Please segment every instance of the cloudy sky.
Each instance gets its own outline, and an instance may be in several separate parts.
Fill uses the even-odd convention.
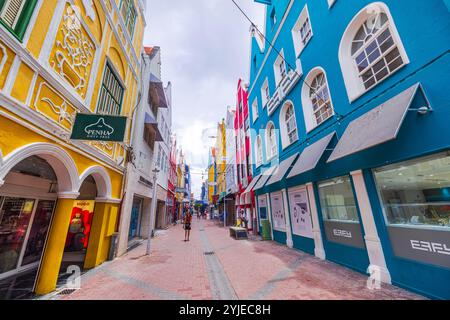
[[[173,130],[177,137],[178,147],[182,147],[192,171],[193,191],[196,197],[200,195],[202,177],[201,172],[206,170],[209,147],[216,142],[208,137],[216,134],[217,123],[226,115],[227,106],[236,104],[236,90],[238,79],[243,78],[247,83],[248,79],[250,56],[250,24],[234,5],[231,0],[147,0],[147,28],[143,44],[150,46],[160,46],[162,54],[162,73],[164,82],[171,81],[173,86]],[[237,2],[249,16],[259,27],[263,27],[264,13],[264,6],[253,2],[253,0],[237,0]]]

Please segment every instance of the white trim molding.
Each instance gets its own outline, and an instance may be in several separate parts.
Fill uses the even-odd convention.
[[[119,204],[121,203],[121,199],[109,198],[97,197],[95,200],[96,203],[102,203],[115,204]]]
[[[79,197],[80,193],[78,192],[59,192],[58,195],[58,199],[71,199],[75,200]]]
[[[96,183],[98,195],[99,198],[103,198],[110,199],[112,192],[112,186],[110,177],[106,169],[100,166],[92,166],[85,170],[81,175],[79,179],[79,188],[80,188],[85,179],[89,176],[93,177]]]
[[[285,220],[286,228],[286,244],[289,248],[293,248],[293,244],[292,231],[290,219],[290,212],[288,202],[287,194],[287,190],[283,188],[282,193],[282,194],[284,209]]]
[[[364,236],[370,263],[369,270],[379,270],[380,280],[385,283],[391,284],[391,277],[387,267],[381,242],[379,238],[370,202],[364,179],[362,170],[352,171],[351,174],[360,211],[362,223],[364,228],[365,236]]]
[[[326,256],[323,244],[322,236],[320,228],[318,212],[315,197],[314,191],[314,187],[312,183],[305,184],[306,185],[309,202],[311,213],[313,228],[313,232],[315,248],[314,251],[316,257],[320,259],[325,260]]]
[[[58,180],[59,192],[78,192],[79,181],[77,168],[75,163],[69,154],[63,149],[56,145],[48,143],[33,143],[19,148],[4,157],[4,162],[0,169],[0,180],[4,180],[7,175],[18,163],[27,158],[35,155],[45,159],[54,170]]]

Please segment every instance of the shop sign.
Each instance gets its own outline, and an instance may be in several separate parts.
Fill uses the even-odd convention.
[[[450,231],[438,230],[433,230],[399,227],[388,227],[388,231],[395,256],[448,268],[450,268]]]
[[[289,191],[289,200],[291,220],[292,224],[292,228],[293,234],[298,235],[304,237],[313,239],[312,223],[307,192],[306,188],[299,190],[295,190]]]
[[[325,220],[324,224],[326,236],[328,241],[332,242],[346,245],[358,248],[365,248],[365,245],[360,225],[359,223],[350,222],[342,221],[329,221]]]
[[[267,201],[266,196],[263,195],[258,198],[258,204],[260,220],[266,220],[268,219],[267,214]]]
[[[99,141],[118,142],[123,142],[124,140],[127,118],[119,116],[112,116],[93,114],[84,114],[78,113],[76,117],[72,132],[71,139],[74,140]]]
[[[281,193],[274,193],[276,194],[271,194],[271,205],[273,221],[274,226],[274,230],[282,231],[286,231],[286,223],[284,209],[283,202],[283,198]]]

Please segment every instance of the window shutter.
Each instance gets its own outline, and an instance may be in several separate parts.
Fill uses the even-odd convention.
[[[22,11],[24,7],[26,0],[10,0],[5,3],[5,7],[2,11],[1,16],[2,19],[10,28],[15,29],[15,28],[20,17]]]

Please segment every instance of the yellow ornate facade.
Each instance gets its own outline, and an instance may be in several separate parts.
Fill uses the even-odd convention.
[[[225,122],[223,119],[222,122],[218,124],[217,138],[216,142],[217,176],[217,194],[220,196],[226,193],[226,129]]]
[[[142,0],[27,0],[20,12],[10,11],[17,14],[17,20],[0,21],[0,207],[6,197],[35,198],[37,203],[43,199],[55,200],[54,218],[48,232],[47,242],[38,263],[40,267],[35,292],[42,294],[54,291],[64,251],[74,201],[83,197],[83,185],[87,178],[96,185],[96,204],[84,264],[84,268],[92,268],[107,260],[112,235],[115,231],[119,205],[122,197],[122,184],[126,155],[125,146],[129,140],[132,110],[138,101],[140,69],[140,56],[145,25],[145,5]],[[123,89],[121,104],[110,114],[128,117],[125,143],[71,141],[70,136],[76,113],[97,113],[100,104],[109,106],[110,102],[104,94],[106,68],[114,75],[118,87]],[[13,187],[11,174],[20,163],[32,157],[42,159],[52,168],[57,179],[57,188],[51,192],[39,192],[30,188],[22,188],[22,193]],[[3,274],[0,260],[0,277],[24,270],[23,259],[26,242],[17,250],[18,262],[15,269],[5,268]],[[15,1],[0,1],[0,10],[14,10],[7,5]]]

